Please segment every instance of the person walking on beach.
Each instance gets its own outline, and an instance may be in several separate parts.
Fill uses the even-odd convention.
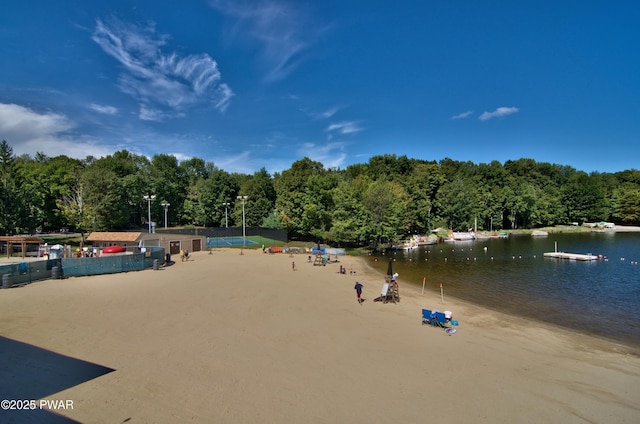
[[[292,270],[295,271],[295,261],[293,261],[292,264]]]
[[[354,287],[354,288],[356,291],[357,296],[357,300],[359,304],[362,304],[361,293],[362,295],[362,289],[363,285],[361,283],[357,282],[356,283]]]

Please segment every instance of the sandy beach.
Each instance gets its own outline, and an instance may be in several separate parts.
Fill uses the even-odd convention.
[[[156,270],[38,282],[22,287],[0,291],[0,337],[18,342],[114,370],[43,396],[47,400],[73,400],[73,409],[55,409],[56,414],[84,423],[419,423],[640,423],[640,358],[629,353],[624,346],[505,315],[447,298],[442,304],[439,294],[422,292],[399,279],[401,300],[398,304],[374,302],[383,285],[383,276],[372,270],[360,258],[340,257],[340,263],[313,267],[305,255],[267,254],[251,250],[217,249],[211,254],[196,251],[191,260]],[[0,374],[10,382],[2,394],[22,398],[31,395],[32,384],[13,365],[26,359],[6,349],[0,351]],[[450,310],[459,323],[456,334],[447,335],[444,330],[421,324],[421,308]],[[355,281],[363,283],[364,304],[356,302]],[[28,367],[41,366],[41,376],[52,370],[32,359]],[[21,411],[12,411],[8,417],[19,422]],[[345,275],[337,273],[340,264],[348,269]]]

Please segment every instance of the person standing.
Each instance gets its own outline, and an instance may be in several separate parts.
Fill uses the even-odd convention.
[[[362,289],[363,285],[361,283],[357,282],[356,283],[354,287],[354,288],[356,291],[357,296],[357,300],[359,304],[362,304],[361,293],[362,295]]]
[[[295,261],[293,261],[292,264],[292,270],[295,271]]]

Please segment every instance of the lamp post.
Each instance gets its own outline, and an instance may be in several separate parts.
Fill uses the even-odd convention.
[[[225,207],[225,228],[228,228],[228,206],[231,205],[227,202],[221,204]]]
[[[170,205],[171,204],[165,201],[163,201],[162,200],[161,205],[164,209],[164,228],[167,229],[167,212],[168,208]]]
[[[151,226],[150,209],[150,205],[151,201],[155,199],[157,197],[154,195],[146,195],[142,198],[148,202],[148,232],[151,233]]]
[[[245,202],[248,197],[248,196],[244,195],[246,196],[237,196],[237,199],[240,199],[242,202],[242,212],[243,232],[243,249],[246,245],[246,241],[245,218]]]

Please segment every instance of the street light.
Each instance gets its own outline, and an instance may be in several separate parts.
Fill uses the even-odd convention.
[[[142,198],[148,202],[148,232],[151,233],[151,224],[150,209],[150,205],[151,201],[155,199],[157,197],[154,195],[146,195]]]
[[[167,229],[167,210],[170,205],[171,204],[165,201],[163,201],[162,200],[161,205],[164,209],[164,228]]]
[[[246,247],[246,239],[245,220],[245,202],[248,197],[248,196],[244,195],[246,196],[237,196],[237,200],[238,199],[242,200],[242,212],[243,230],[243,247]]]
[[[226,202],[221,204],[225,207],[225,227],[228,228],[228,209],[227,209],[230,204]]]

